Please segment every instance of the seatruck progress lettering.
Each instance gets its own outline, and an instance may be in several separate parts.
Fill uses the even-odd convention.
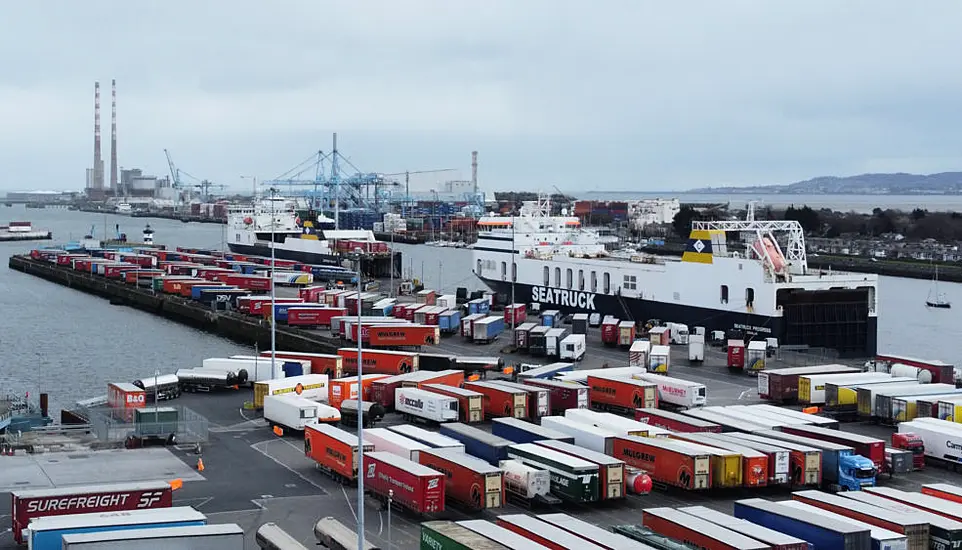
[[[579,308],[581,309],[596,310],[594,302],[595,295],[591,293],[534,286],[532,289],[532,302],[552,304],[557,306]]]

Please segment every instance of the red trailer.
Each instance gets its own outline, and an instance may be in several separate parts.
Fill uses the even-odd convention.
[[[321,469],[336,480],[353,482],[357,480],[358,454],[359,454],[357,437],[353,434],[331,425],[322,423],[306,425],[304,431],[305,440],[304,445],[305,455],[315,461]],[[374,444],[365,444],[363,451],[368,452],[374,451]]]
[[[367,374],[378,374],[395,375],[418,370],[418,354],[409,352],[377,350],[366,349],[362,351],[363,372]],[[354,348],[340,348],[337,354],[343,358],[343,370],[347,373],[358,373],[357,359],[358,350]]]
[[[505,529],[536,543],[536,547],[554,550],[601,550],[605,548],[587,540],[583,537],[535,517],[523,514],[505,514],[497,517],[497,525]]]
[[[677,432],[688,433],[701,432],[718,433],[722,433],[722,426],[711,422],[699,419],[682,414],[653,408],[639,408],[635,410],[635,420]]]
[[[604,319],[601,326],[601,335],[602,343],[607,346],[612,346],[617,345],[619,337],[619,319],[609,316]]]
[[[675,509],[665,507],[644,509],[642,525],[657,533],[685,543],[692,546],[706,550],[771,550],[769,545],[719,525]]]
[[[136,266],[131,264],[118,264],[114,265],[108,265],[104,267],[104,277],[110,279],[120,279],[125,272],[140,269]]]
[[[632,413],[636,408],[658,408],[658,392],[656,383],[628,378],[589,375],[587,378],[589,407],[595,409]]]
[[[549,403],[552,415],[563,415],[565,410],[581,408],[587,408],[589,403],[588,393],[589,391],[587,387],[577,383],[560,381],[547,379],[540,379],[530,378],[523,382],[527,385],[541,387],[549,390]]]
[[[431,392],[456,398],[459,402],[458,408],[461,423],[477,423],[484,421],[484,407],[485,395],[476,391],[464,388],[442,385],[444,384],[424,384],[420,388]]]
[[[922,486],[921,491],[924,494],[959,503],[962,503],[962,487],[946,483],[935,483]]]
[[[516,304],[512,304],[505,306],[504,315],[505,326],[517,326],[521,324],[526,320],[527,316],[526,308],[525,304],[518,303]]]
[[[365,485],[376,498],[386,502],[389,495],[389,491],[393,491],[392,502],[418,514],[443,512],[445,508],[445,475],[420,464],[388,452],[366,452],[364,456],[365,466]]]
[[[438,384],[456,387],[460,387],[463,385],[465,378],[464,370],[456,369],[448,369],[440,371],[424,371],[420,370],[411,377],[404,380],[401,385],[403,387],[414,387],[422,390],[424,385],[431,384]]]
[[[817,374],[854,373],[862,369],[839,364],[826,364],[801,367],[793,367],[759,372],[757,382],[758,394],[760,398],[775,401],[792,402],[798,399],[798,385],[799,377]]]
[[[402,387],[402,383],[420,373],[420,371],[415,371],[387,377],[373,381],[371,387],[370,400],[380,404],[387,411],[394,410],[395,402],[395,389]]]
[[[939,360],[929,360],[889,354],[878,354],[873,362],[880,363],[887,363],[888,365],[901,364],[923,369],[931,373],[932,377],[931,383],[954,383],[954,366]]]
[[[223,281],[230,285],[252,290],[263,290],[267,291],[271,290],[272,284],[272,279],[268,277],[254,275],[236,274],[224,276]],[[298,298],[296,301],[300,301]]]
[[[378,346],[385,347],[418,347],[426,345],[436,345],[440,343],[440,330],[436,323],[432,325],[400,325],[368,326],[362,327],[368,331],[368,341],[372,347]],[[352,328],[353,340],[356,341],[356,328]]]
[[[870,437],[854,433],[808,425],[786,425],[779,428],[782,432],[852,447],[856,453],[873,461],[878,471],[883,471],[885,463],[885,441],[880,439]]]
[[[146,403],[146,398],[144,390],[130,383],[108,383],[108,391],[107,395],[108,405],[111,409],[116,409],[116,413],[129,420],[133,417],[133,413],[132,409],[145,407]]]
[[[321,302],[322,294],[328,289],[324,286],[320,286],[317,285],[313,286],[309,286],[300,288],[298,293],[300,299],[306,302],[317,303]]]
[[[620,347],[626,348],[630,348],[635,339],[636,329],[635,323],[631,321],[621,321],[618,325],[618,333],[617,342]]]
[[[238,309],[240,312],[260,317],[264,315],[264,310],[269,309],[271,301],[270,296],[253,295],[251,296],[239,297],[237,301]],[[275,304],[292,303],[301,303],[300,298],[275,298]]]
[[[305,372],[302,374],[325,374],[332,378],[340,378],[344,376],[343,359],[340,355],[336,355],[304,352],[280,351],[275,351],[275,357],[280,359],[307,360],[311,361],[311,373]],[[271,357],[271,351],[262,351],[260,357]]]
[[[707,490],[712,487],[711,470],[711,455],[688,445],[663,438],[647,438],[632,436],[616,436],[611,441],[611,451],[606,454],[625,461],[628,465],[643,469],[654,481],[690,490]]]
[[[12,533],[15,541],[19,544],[25,544],[22,534],[32,519],[51,516],[172,507],[172,488],[169,483],[161,481],[115,484],[102,484],[87,486],[75,486],[24,491],[14,490],[11,494]]]
[[[329,327],[333,317],[346,315],[346,310],[342,308],[338,308],[328,307],[324,308],[318,307],[292,307],[288,309],[288,319],[287,324],[291,326],[306,326]]]
[[[445,494],[447,499],[454,501],[473,511],[479,511],[490,508],[501,508],[503,500],[503,471],[484,461],[457,450],[440,448],[419,451],[418,459],[419,463],[445,475]]]
[[[727,364],[729,368],[740,369],[744,369],[745,359],[745,346],[744,341],[737,339],[729,339],[727,343]]]
[[[475,391],[484,395],[484,418],[505,417],[526,418],[528,407],[528,392],[492,383],[476,381],[478,382],[465,382],[464,389]]]

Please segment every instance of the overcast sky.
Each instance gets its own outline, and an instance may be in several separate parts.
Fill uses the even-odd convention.
[[[276,177],[317,150],[330,151],[332,132],[338,132],[339,149],[362,171],[392,172],[454,168],[460,172],[425,176],[432,179],[470,178],[470,151],[479,150],[479,181],[484,189],[659,191],[707,186],[786,183],[821,175],[847,175],[875,171],[936,172],[962,169],[962,3],[955,0],[898,1],[786,0],[625,1],[505,0],[407,0],[151,1],[48,0],[5,3],[0,20],[0,189],[81,190],[93,156],[93,82],[101,80],[103,155],[109,171],[110,78],[118,79],[119,164],[166,175],[165,147],[183,171],[237,188],[250,187],[239,176]]]

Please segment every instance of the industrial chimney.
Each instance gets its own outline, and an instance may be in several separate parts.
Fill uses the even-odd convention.
[[[110,188],[116,195],[118,192],[118,174],[117,151],[117,136],[116,113],[116,82],[114,78],[112,81],[112,108],[111,137]]]
[[[473,150],[472,155],[472,184],[475,195],[477,194],[478,190],[477,170],[478,164],[477,160],[478,152]]]
[[[94,137],[94,154],[93,177],[93,188],[99,191],[103,189],[103,164],[101,152],[100,108],[100,87],[99,82],[95,82],[95,114]]]

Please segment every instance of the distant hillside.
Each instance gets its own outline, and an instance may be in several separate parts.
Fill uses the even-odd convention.
[[[916,195],[929,195],[962,194],[962,172],[945,172],[928,175],[920,175],[904,173],[878,174],[866,174],[844,177],[826,176],[789,184],[742,187],[713,187],[690,190],[693,193],[723,193],[732,194],[747,193],[786,194],[817,194],[821,195],[842,194]]]

